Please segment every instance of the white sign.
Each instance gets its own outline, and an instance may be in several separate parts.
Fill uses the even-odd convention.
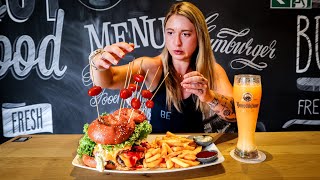
[[[52,109],[51,104],[45,103],[26,106],[25,107],[25,103],[14,104],[10,103],[2,104],[2,109],[3,131],[3,136],[8,137],[14,137],[20,135],[32,134],[39,133],[48,132],[53,133],[52,114]]]

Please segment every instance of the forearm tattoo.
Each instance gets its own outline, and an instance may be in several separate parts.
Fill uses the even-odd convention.
[[[212,101],[208,103],[208,104],[213,111],[219,116],[223,119],[227,120],[228,121],[236,121],[235,110],[234,102],[232,97],[227,97],[223,95],[215,93],[215,95]]]

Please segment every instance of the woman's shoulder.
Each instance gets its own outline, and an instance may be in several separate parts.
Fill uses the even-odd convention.
[[[215,62],[214,65],[214,74],[215,80],[217,80],[216,78],[220,79],[221,78],[225,78],[227,75],[225,70],[219,63]]]
[[[222,72],[226,71],[224,69],[219,63],[215,62],[214,65],[214,71],[219,73],[219,72],[223,71]]]
[[[232,86],[229,80],[228,75],[227,75],[225,70],[220,64],[216,63],[215,62],[214,71],[214,77],[215,91],[221,94],[228,96],[232,96]]]

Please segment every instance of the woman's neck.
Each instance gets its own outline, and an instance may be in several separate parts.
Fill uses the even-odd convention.
[[[190,66],[190,62],[180,61],[173,61],[173,65],[178,76],[180,76],[180,77],[187,73],[191,70],[189,64]]]
[[[187,73],[193,70],[191,69],[190,65],[190,61],[183,61],[177,60],[173,60],[172,62],[176,72],[176,75],[181,83],[182,79],[183,81],[183,76]],[[182,97],[183,99],[187,99],[191,94],[192,93],[188,92],[183,88],[181,89],[182,93]]]

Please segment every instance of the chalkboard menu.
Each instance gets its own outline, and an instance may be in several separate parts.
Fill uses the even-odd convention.
[[[50,0],[31,0],[27,1],[13,0],[0,0],[0,101],[1,107],[0,126],[1,142],[8,138],[23,134],[50,133],[58,134],[81,133],[84,124],[96,118],[96,101],[86,93],[92,85],[89,75],[88,55],[95,49],[117,42],[125,41],[134,43],[136,48],[134,52],[126,56],[121,62],[127,63],[140,56],[157,56],[164,46],[163,29],[163,22],[167,9],[177,1],[169,0],[156,1],[146,0],[70,0],[66,1]],[[211,45],[217,61],[226,71],[232,84],[234,75],[244,73],[258,74],[262,76],[263,94],[258,122],[261,130],[266,131],[320,130],[320,58],[319,47],[320,1],[269,0],[217,1],[203,0],[201,1],[190,1],[200,8],[205,15],[211,38]],[[105,89],[96,99],[101,112],[112,112],[120,107],[119,91]]]

